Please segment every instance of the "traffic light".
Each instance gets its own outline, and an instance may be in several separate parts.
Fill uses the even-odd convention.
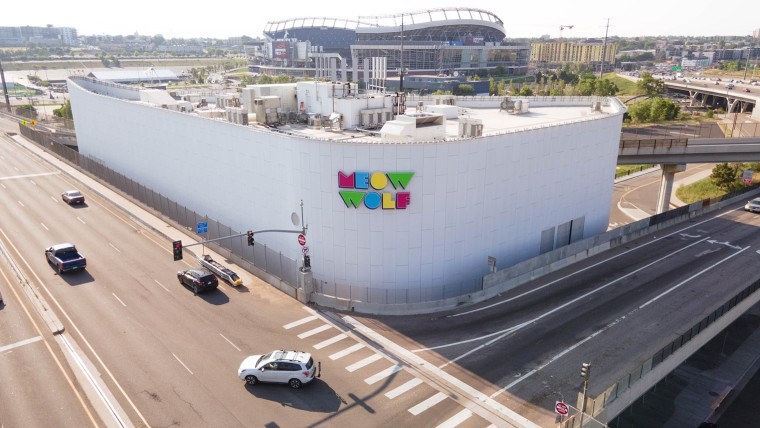
[[[247,245],[250,246],[254,246],[254,234],[251,230],[247,231]]]
[[[173,241],[173,251],[174,261],[181,260],[183,259],[183,255],[182,251],[183,249],[181,240],[177,240],[179,241]]]
[[[586,381],[589,379],[591,364],[589,363],[582,363],[581,372],[581,377],[583,377]]]
[[[303,263],[304,261],[304,268],[306,269],[310,269],[310,257],[309,255],[305,255],[304,258]]]

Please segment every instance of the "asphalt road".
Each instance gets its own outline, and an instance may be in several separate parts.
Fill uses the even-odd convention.
[[[123,211],[102,194],[90,189],[88,178],[80,182],[30,152],[12,138],[0,137],[0,206],[4,207],[3,229],[26,276],[35,284],[66,328],[64,335],[75,347],[76,353],[87,368],[74,383],[84,390],[89,406],[76,405],[72,392],[61,391],[66,379],[49,371],[60,370],[50,360],[25,359],[25,371],[3,383],[0,391],[12,391],[17,396],[3,408],[3,420],[29,422],[4,426],[55,426],[50,419],[74,421],[69,426],[89,426],[84,409],[92,407],[104,425],[209,427],[262,426],[384,426],[415,427],[434,426],[487,427],[492,424],[506,425],[501,414],[455,394],[394,358],[336,323],[240,270],[245,285],[237,288],[222,284],[213,292],[196,296],[177,282],[176,271],[193,265],[188,249],[182,262],[172,262],[170,240],[143,224],[135,213]],[[309,350],[321,364],[321,378],[298,391],[283,385],[245,386],[236,373],[239,363],[247,356],[276,349]],[[88,258],[87,271],[58,275],[41,253],[46,245],[70,241]],[[26,328],[3,323],[0,347],[41,335]],[[60,192],[72,188],[81,189],[87,198],[85,206],[75,207],[61,203]],[[17,309],[7,290],[20,288],[11,280],[2,290],[10,304],[0,314],[9,318]],[[57,396],[29,385],[44,385],[46,375],[56,383]],[[101,383],[94,393],[82,382],[89,373]],[[56,406],[55,411],[41,411],[37,403],[41,397]],[[21,356],[21,352],[43,344],[34,342],[5,355]],[[72,362],[62,362],[66,371],[79,372]],[[15,401],[26,405],[14,408]]]
[[[626,245],[505,293],[493,301],[434,316],[390,317],[362,317],[360,321],[413,351],[415,355],[453,374],[469,374],[468,382],[480,381],[486,394],[542,426],[549,426],[554,422],[553,403],[562,399],[575,405],[580,384],[579,371],[582,362],[592,362],[594,381],[589,392],[597,394],[622,377],[638,362],[645,360],[739,290],[760,277],[760,272],[745,267],[755,265],[759,260],[760,236],[756,233],[760,217],[741,211],[728,211],[669,229]]]
[[[657,169],[645,174],[634,174],[627,178],[619,180],[614,184],[612,203],[609,222],[609,230],[655,215],[657,201],[661,180],[661,171]],[[673,191],[674,195],[680,182],[689,182],[691,177],[704,175],[707,171],[711,171],[713,164],[689,164],[684,172],[676,173]],[[676,205],[671,198],[671,209],[681,205]]]

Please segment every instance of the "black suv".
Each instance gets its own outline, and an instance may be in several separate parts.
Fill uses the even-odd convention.
[[[218,280],[212,273],[196,269],[189,269],[187,270],[178,272],[177,276],[181,284],[193,290],[194,294],[214,289],[218,287]]]

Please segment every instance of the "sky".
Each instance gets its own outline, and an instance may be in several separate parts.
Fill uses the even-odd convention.
[[[488,11],[498,16],[504,22],[507,38],[537,37],[548,35],[553,38],[560,37],[560,26],[564,27],[562,38],[603,38],[609,18],[609,36],[633,37],[642,36],[745,36],[760,27],[760,4],[753,1],[730,7],[706,0],[683,2],[655,0],[574,2],[563,0],[522,1],[488,0],[458,2],[419,0],[413,3],[407,0],[385,0],[378,2],[331,2],[337,6],[330,8],[330,1],[294,0],[283,2],[261,2],[230,0],[218,2],[187,2],[134,0],[112,3],[107,9],[103,3],[89,0],[36,0],[31,7],[13,12],[10,5],[3,7],[0,16],[0,26],[37,26],[74,27],[80,35],[161,35],[166,39],[205,37],[222,39],[241,36],[260,37],[267,22],[306,17],[330,17],[357,20],[359,16],[388,15],[434,8],[471,6]]]

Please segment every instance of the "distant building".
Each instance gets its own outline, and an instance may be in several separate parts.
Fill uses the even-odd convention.
[[[316,75],[321,62],[338,61],[355,73],[359,70],[368,68],[373,58],[386,58],[384,66],[388,76],[396,76],[402,66],[407,74],[471,73],[477,70],[502,68],[506,74],[526,74],[529,49],[526,45],[515,46],[506,44],[504,24],[497,16],[485,10],[458,7],[436,9],[382,16],[361,16],[358,21],[332,18],[299,18],[267,23],[264,34],[269,42],[269,63],[261,66],[262,73],[279,74]],[[349,80],[358,81],[356,76]]]
[[[605,46],[603,42],[599,40],[590,40],[584,42],[556,41],[531,43],[530,50],[530,64],[534,66],[545,67],[553,67],[568,63],[575,64],[586,64],[595,69],[599,68],[603,58],[606,65],[610,67],[614,64],[618,49],[617,44],[608,44]]]
[[[756,39],[760,39],[760,28],[756,29],[752,32],[752,37]]]
[[[7,47],[22,47],[31,44],[48,47],[67,46],[79,46],[76,29],[69,27],[55,27],[49,25],[45,27],[33,27],[29,26],[17,27],[0,27],[0,46]]]

